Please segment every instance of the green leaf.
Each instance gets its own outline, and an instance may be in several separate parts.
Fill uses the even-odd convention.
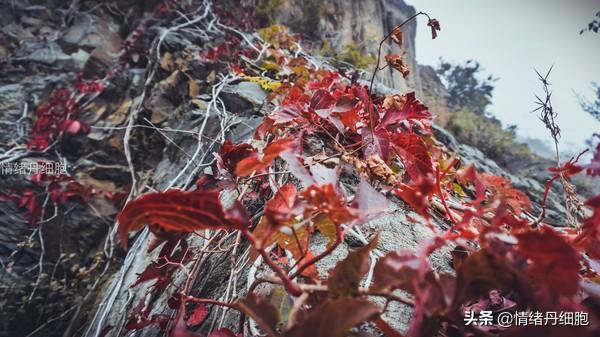
[[[349,296],[356,296],[359,292],[359,285],[362,278],[369,269],[369,264],[370,260],[369,255],[372,250],[376,248],[378,239],[378,235],[376,235],[369,244],[365,246],[350,252],[345,259],[337,263],[337,264],[328,280],[328,287],[330,294],[334,297]]]

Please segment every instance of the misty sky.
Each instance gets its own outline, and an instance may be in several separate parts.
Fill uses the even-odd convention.
[[[554,63],[550,81],[553,85],[553,105],[559,116],[563,150],[576,151],[584,146],[584,142],[595,132],[600,133],[600,122],[596,120],[581,110],[574,92],[582,93],[589,98],[595,97],[589,83],[594,81],[600,84],[600,33],[586,33],[579,35],[580,29],[593,19],[596,12],[600,11],[600,0],[412,0],[405,0],[419,11],[426,11],[441,22],[441,31],[438,39],[432,40],[424,18],[420,18],[416,44],[418,63],[437,66],[441,57],[449,61],[462,63],[470,58],[479,61],[483,68],[482,75],[492,74],[500,79],[495,83],[493,102],[490,111],[505,124],[518,124],[519,135],[539,138],[549,142],[548,134],[534,113],[529,112],[534,108],[534,93],[542,93],[534,68],[544,73]]]

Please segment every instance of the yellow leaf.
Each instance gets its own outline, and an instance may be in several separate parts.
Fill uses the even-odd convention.
[[[315,221],[315,225],[321,234],[327,237],[329,246],[333,244],[336,240],[337,236],[337,228],[335,224],[331,221],[327,215],[321,214],[316,217]]]
[[[192,78],[190,78],[188,84],[188,92],[190,97],[197,97],[199,94],[199,87],[195,80]]]

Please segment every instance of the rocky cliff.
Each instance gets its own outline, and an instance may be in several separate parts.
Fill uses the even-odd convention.
[[[64,2],[5,1],[0,19],[0,50],[1,164],[47,161],[65,164],[67,175],[59,179],[31,174],[3,176],[0,185],[0,255],[2,259],[1,336],[163,336],[168,319],[176,319],[177,305],[172,303],[173,286],[154,293],[149,283],[134,284],[160,252],[149,252],[153,236],[147,229],[133,237],[127,253],[117,244],[115,216],[124,201],[146,193],[174,188],[191,189],[200,175],[209,173],[222,142],[250,142],[259,124],[277,108],[271,100],[273,79],[256,79],[269,71],[261,61],[267,44],[245,25],[233,26],[227,8],[219,2],[189,1],[174,10],[172,2],[132,1],[119,2]],[[400,0],[335,0],[315,1],[288,0],[276,2],[270,18],[330,43],[335,50],[359,40],[365,53],[375,55],[380,38],[392,28],[416,12]],[[229,301],[244,295],[262,268],[260,260],[249,260],[249,245],[230,234],[218,239],[223,250],[207,250],[194,271],[178,270],[172,273],[173,283],[181,287],[190,271],[194,273],[188,285],[195,295]],[[324,275],[354,247],[365,245],[375,232],[381,232],[377,257],[401,249],[414,250],[437,229],[450,226],[438,207],[432,206],[432,228],[412,221],[421,216],[399,198],[387,194],[391,206],[387,213],[350,234],[332,256],[319,262],[317,273]],[[443,107],[443,90],[431,69],[418,68],[414,45],[416,22],[405,26],[404,48],[412,74],[405,80],[391,69],[382,70],[375,88],[380,95],[414,90],[434,106]],[[510,175],[476,149],[458,143],[442,129],[435,129],[435,145],[484,171],[510,178],[516,186],[533,196],[534,210],[523,216],[531,218],[538,213],[543,186],[533,180]],[[219,326],[239,331],[240,315],[235,310],[214,309],[196,330],[206,333]],[[393,303],[384,317],[396,328],[405,332],[411,315],[410,307]],[[241,76],[218,59],[222,56],[230,61],[233,45],[242,45],[251,52],[235,56],[256,76]],[[334,72],[335,67],[309,50],[297,51],[296,58]],[[35,129],[47,111],[70,111],[62,121],[49,123],[44,130]],[[436,269],[450,271],[448,247],[433,256]],[[314,138],[307,151],[312,155],[331,150],[332,144]],[[563,210],[560,199],[551,194],[549,216],[558,221]],[[326,238],[318,233],[310,247],[317,254],[327,248]],[[190,237],[189,246],[197,250],[210,244],[201,235]],[[346,189],[354,191],[359,180],[357,175],[347,174]],[[255,325],[243,325],[246,337],[258,334]],[[31,146],[34,135],[50,143]],[[240,195],[224,193],[223,199],[231,201]],[[386,43],[386,52],[400,50],[395,45]],[[369,74],[364,72],[359,80],[366,85]],[[44,111],[47,101],[59,106]],[[460,201],[457,197],[449,202],[460,209]],[[162,318],[145,325],[151,316]],[[41,131],[57,129],[51,136]],[[238,257],[234,262],[226,252]],[[242,13],[233,13],[241,21]]]
[[[290,26],[294,31],[304,33],[310,38],[327,41],[333,49],[340,50],[349,45],[358,44],[362,52],[376,58],[379,43],[383,37],[395,27],[416,13],[415,9],[400,0],[380,0],[368,1],[352,0],[348,1],[340,0],[310,1],[292,0],[280,1],[273,9],[272,19],[276,22]],[[389,68],[382,71],[378,77],[378,81],[386,86],[403,90],[412,89],[421,93],[419,70],[417,63],[415,48],[416,22],[412,21],[404,27],[405,42],[402,50],[389,40],[384,44],[382,53],[396,53],[405,52],[407,61],[413,74],[406,80]]]

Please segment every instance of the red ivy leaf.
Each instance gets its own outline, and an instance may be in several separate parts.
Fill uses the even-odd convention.
[[[457,179],[461,184],[466,185],[470,183],[474,184],[475,190],[475,200],[472,201],[471,204],[478,204],[482,202],[485,198],[485,194],[486,188],[484,183],[480,177],[474,165],[469,165],[468,167],[457,172],[456,175]]]
[[[407,172],[413,181],[417,181],[421,177],[426,176],[433,173],[433,164],[426,145],[422,139],[417,135],[413,133],[396,133],[392,135],[391,140],[392,147],[396,153],[400,156]]]
[[[377,327],[382,332],[384,336],[389,337],[404,337],[406,336],[397,331],[381,318],[377,318],[373,322]]]
[[[242,160],[249,157],[256,156],[256,151],[251,145],[247,144],[234,144],[228,140],[222,146],[218,154],[220,163],[226,170],[232,174],[234,174],[238,163]]]
[[[242,335],[241,334],[237,336],[230,330],[226,328],[223,328],[212,332],[207,336],[210,337],[242,337]]]
[[[528,276],[532,278],[537,284],[546,284],[553,294],[559,294],[569,296],[575,294],[579,288],[579,256],[575,250],[560,236],[553,230],[549,228],[544,228],[539,231],[532,231],[525,233],[516,235],[519,241],[517,250],[531,261],[532,265],[527,271]]]
[[[321,186],[311,185],[301,194],[309,206],[305,210],[309,212],[318,212],[327,215],[331,221],[337,225],[346,224],[353,220],[357,219],[358,215],[355,209],[350,208],[347,206],[345,198],[339,195],[333,184],[326,184]]]
[[[374,273],[374,281],[373,288],[379,290],[390,290],[401,289],[409,292],[414,293],[413,280],[417,279],[419,270],[423,261],[421,260],[412,253],[406,252],[391,252],[378,260],[375,266]]]
[[[310,105],[311,109],[315,110],[329,109],[334,105],[336,101],[327,90],[319,89],[313,94]]]
[[[365,299],[343,297],[336,299],[328,299],[322,302],[310,312],[307,318],[292,327],[292,329],[284,334],[285,337],[344,337],[350,329],[358,324],[368,320],[379,314],[379,308],[373,303]]]
[[[89,133],[90,129],[90,127],[86,124],[82,122],[77,120],[67,119],[62,123],[61,130],[67,134],[68,134],[73,136],[81,133],[85,134]]]
[[[429,129],[431,122],[431,115],[427,107],[416,98],[415,91],[399,97],[393,96],[387,100],[394,100],[394,103],[388,102],[389,107],[384,116],[381,123],[384,127],[389,127],[397,124],[401,122],[406,122],[408,127],[412,127],[413,124],[417,122],[424,127],[425,132]],[[384,101],[384,108],[388,107],[387,106]]]
[[[366,127],[361,129],[362,143],[364,147],[363,152],[366,159],[374,155],[378,156],[386,162],[389,157],[390,135],[386,129],[382,128],[376,128],[374,133],[370,128]]]
[[[337,263],[330,277],[327,282],[329,291],[333,297],[350,296],[355,296],[359,294],[359,286],[362,278],[369,269],[370,263],[370,252],[377,247],[378,235],[376,235],[370,242],[369,244],[353,251],[349,253],[345,259]]]
[[[191,327],[196,326],[200,324],[204,321],[208,314],[208,311],[205,305],[200,303],[196,306],[194,310],[186,321],[187,325]]]
[[[269,301],[264,298],[252,293],[249,293],[246,298],[242,298],[235,302],[234,306],[254,320],[269,337],[278,337],[277,328],[276,328],[279,321],[279,312]]]
[[[526,194],[512,187],[511,183],[503,177],[497,176],[490,174],[481,174],[482,179],[493,194],[493,196],[507,203],[515,214],[519,215],[522,210],[531,210],[531,202]]]
[[[176,317],[174,318],[175,324],[170,332],[169,337],[204,337],[201,334],[189,331],[185,320],[186,313],[185,302],[182,301],[180,304],[180,307]]]
[[[369,122],[371,127],[378,125],[379,121],[379,114],[375,112],[369,92],[367,88],[363,86],[353,86],[354,90],[354,95],[359,98],[362,103],[365,113],[369,118]]]
[[[117,218],[119,225],[119,238],[126,249],[127,245],[127,235],[129,231],[135,231],[146,225],[151,225],[151,230],[158,235],[177,232],[191,232],[201,229],[231,228],[242,229],[246,228],[249,222],[246,212],[242,205],[237,201],[230,209],[224,210],[220,200],[218,191],[191,191],[169,190],[168,191],[145,194],[127,204]]]
[[[290,219],[296,215],[300,211],[294,210],[295,202],[296,204],[297,192],[296,188],[292,183],[287,183],[280,188],[276,193],[273,198],[266,202],[264,214],[266,221],[267,219],[268,226],[258,239],[259,239],[264,243],[281,227],[285,225]]]
[[[415,183],[411,184],[412,185],[402,184],[399,189],[393,190],[395,194],[407,203],[418,213],[425,218],[429,217],[428,209],[429,207],[429,199],[436,189],[436,185],[429,176],[420,176]]]
[[[597,147],[596,145],[596,150],[590,163],[586,166],[587,172],[588,175],[595,176],[600,176],[600,143],[598,143]],[[600,136],[597,135],[598,139]]]
[[[28,221],[29,225],[32,226],[39,222],[42,212],[42,208],[39,204],[37,200],[37,196],[35,190],[31,189],[25,189],[21,194],[18,200],[18,205],[26,209]]]
[[[578,246],[583,248],[589,255],[597,259],[600,259],[600,195],[598,195],[586,201],[586,205],[592,208],[593,213],[590,217],[585,219],[582,226],[580,234],[576,237],[574,241]]]
[[[269,167],[275,158],[279,156],[283,152],[290,149],[295,144],[295,140],[292,138],[281,138],[270,143],[264,150],[261,158],[257,155],[242,159],[237,165],[236,170],[236,175],[242,177],[248,176],[255,172],[259,172]]]

